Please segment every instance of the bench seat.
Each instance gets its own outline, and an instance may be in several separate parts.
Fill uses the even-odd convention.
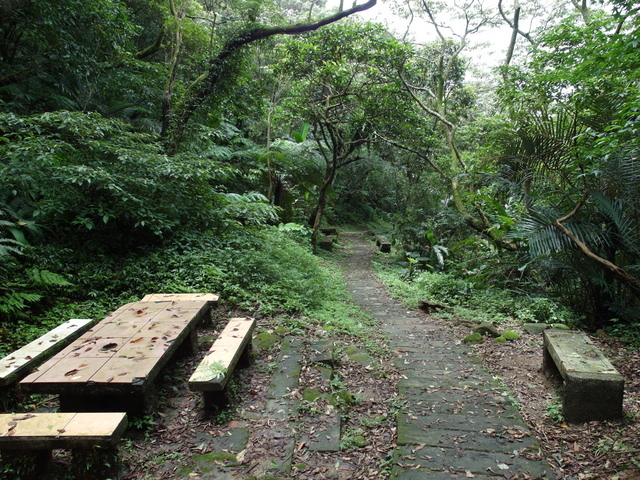
[[[223,392],[236,366],[243,356],[248,364],[252,337],[256,322],[254,318],[232,318],[215,341],[207,354],[190,377],[188,385],[191,391],[205,392],[205,405],[215,400],[215,396],[206,395],[207,392]]]
[[[91,327],[93,323],[93,319],[72,319],[56,327],[30,343],[6,356],[0,360],[0,387],[9,385],[19,380],[24,377],[33,369],[41,364],[68,344],[74,340]]]
[[[544,331],[543,340],[543,368],[544,372],[557,371],[564,381],[563,402],[563,415],[567,422],[577,423],[595,420],[614,420],[622,418],[623,410],[624,379],[609,361],[583,332],[549,329]]]
[[[127,417],[125,413],[119,412],[95,413],[56,413],[0,414],[0,450],[41,450],[64,449],[88,449],[96,446],[107,447],[113,447],[119,440],[127,426]]]

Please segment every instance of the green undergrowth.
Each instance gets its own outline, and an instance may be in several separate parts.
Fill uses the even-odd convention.
[[[212,292],[220,295],[223,306],[268,316],[283,313],[325,323],[342,331],[352,331],[362,321],[354,322],[355,327],[348,327],[346,317],[355,315],[338,307],[344,298],[336,267],[324,266],[322,260],[311,253],[308,240],[298,232],[290,233],[289,229],[267,227],[238,229],[226,233],[200,232],[185,233],[162,245],[135,249],[126,253],[109,251],[91,246],[67,248],[54,244],[42,247],[32,254],[40,267],[57,272],[69,281],[69,285],[61,287],[30,308],[28,317],[0,319],[1,354],[17,348],[70,318],[99,318],[125,303],[139,300],[148,293]]]
[[[361,339],[369,351],[380,348],[371,334],[372,320],[351,302],[335,255],[312,255],[308,236],[304,228],[281,227],[243,228],[225,233],[203,232],[185,233],[160,246],[135,249],[124,254],[88,246],[71,249],[52,244],[33,253],[39,266],[57,272],[69,281],[69,285],[60,288],[30,309],[28,317],[0,321],[1,353],[7,353],[25,344],[69,318],[100,318],[127,302],[136,301],[150,293],[175,293],[210,292],[220,294],[223,307],[241,310],[266,317],[295,319],[297,330],[302,333],[311,328],[323,330],[325,334],[347,335]]]
[[[572,326],[578,324],[580,319],[573,312],[549,298],[527,295],[522,292],[484,286],[480,288],[470,281],[447,272],[422,272],[409,279],[403,278],[403,268],[386,259],[379,259],[374,265],[379,278],[389,289],[392,295],[399,299],[409,308],[417,308],[421,301],[444,306],[438,313],[442,317],[453,316],[483,322],[492,322],[504,324],[535,323],[562,323]]]

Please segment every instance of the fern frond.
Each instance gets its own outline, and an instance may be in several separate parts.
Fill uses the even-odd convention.
[[[10,292],[0,296],[0,316],[5,316],[24,317],[27,315],[22,311],[27,308],[29,303],[33,303],[42,299],[42,296],[34,293],[18,292]]]
[[[46,288],[68,286],[74,285],[68,281],[62,276],[56,273],[46,270],[42,270],[35,268],[28,270],[29,276],[35,285]]]

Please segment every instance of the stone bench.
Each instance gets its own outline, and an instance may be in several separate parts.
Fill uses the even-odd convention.
[[[0,388],[11,384],[26,376],[30,371],[37,367],[50,357],[55,354],[68,344],[77,338],[92,326],[93,319],[72,319],[56,327],[30,343],[6,356],[0,360]]]
[[[549,329],[543,332],[543,369],[545,373],[558,371],[564,381],[563,396],[563,414],[566,422],[577,423],[598,420],[613,420],[622,418],[622,409],[624,389],[624,379],[584,333],[564,330]]]
[[[327,251],[331,251],[333,250],[333,246],[335,242],[335,237],[327,235],[321,238],[318,243],[318,247],[322,249]]]
[[[57,449],[90,449],[96,447],[114,447],[124,432],[127,426],[127,417],[125,413],[120,412],[90,413],[54,413],[0,414],[0,450],[24,450],[41,451]]]
[[[225,403],[227,399],[224,391],[236,365],[244,366],[250,363],[251,342],[256,323],[255,319],[249,318],[232,318],[220,334],[204,358],[189,379],[189,390],[203,392],[205,403],[205,408]]]
[[[384,253],[389,253],[391,249],[391,243],[386,237],[382,235],[378,235],[377,237],[376,235],[376,244],[379,248],[380,251]]]

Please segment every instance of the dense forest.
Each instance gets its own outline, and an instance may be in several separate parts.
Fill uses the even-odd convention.
[[[589,330],[602,329],[632,339],[640,336],[640,200],[639,135],[640,13],[634,0],[579,0],[548,2],[537,0],[443,2],[420,0],[384,2],[397,19],[387,26],[362,19],[383,6],[373,0],[331,6],[322,0],[3,0],[0,5],[0,334],[5,353],[68,318],[96,317],[151,292],[216,292],[230,305],[263,315],[323,316],[341,296],[332,277],[331,255],[315,251],[321,226],[333,225],[381,231],[393,239],[392,261],[379,269],[382,277],[417,289],[416,298],[443,303],[462,316],[469,313],[496,321],[562,322]],[[501,61],[490,72],[478,70],[483,54],[474,38],[497,29],[509,32],[499,47]]]

